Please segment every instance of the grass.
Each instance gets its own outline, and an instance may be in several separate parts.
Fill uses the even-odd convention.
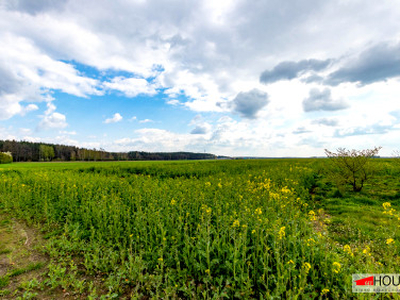
[[[387,202],[391,202],[391,207],[397,210],[400,208],[400,185],[397,179],[400,174],[400,167],[395,160],[383,160],[373,160],[372,163],[374,170],[373,174],[368,183],[361,192],[357,193],[352,191],[350,187],[344,187],[344,193],[337,193],[336,187],[331,185],[327,186],[328,181],[326,177],[320,180],[320,188],[316,196],[318,207],[322,208],[332,216],[332,221],[335,226],[330,226],[331,237],[343,244],[356,244],[367,240],[385,239],[382,232],[390,232],[393,238],[400,241],[400,234],[397,227],[398,225],[393,218],[383,213],[383,203]],[[358,232],[357,236],[353,232]]]
[[[396,220],[400,186],[394,178],[399,174],[399,167],[392,160],[373,160],[376,168],[375,176],[360,194],[345,187],[339,192],[326,173],[326,160],[317,159],[229,161],[44,163],[13,164],[0,168],[0,210],[24,220],[33,226],[40,226],[47,240],[41,243],[51,262],[36,264],[38,269],[46,268],[46,275],[38,282],[28,281],[21,286],[23,291],[33,293],[48,289],[54,291],[63,290],[93,298],[101,296],[128,298],[134,297],[175,298],[295,298],[301,296],[315,298],[346,298],[353,297],[350,291],[352,273],[395,273],[399,265],[398,252],[399,235]],[[34,264],[12,269],[5,276],[9,279],[33,272]],[[382,204],[391,201],[392,215],[385,213]],[[6,291],[11,290],[9,282],[2,287]],[[388,238],[393,238],[393,243],[387,244]]]
[[[21,297],[25,299],[30,299],[28,294],[24,294],[27,290],[22,289],[23,286],[29,286],[28,283],[32,280],[36,280],[44,277],[47,270],[48,258],[39,250],[43,247],[43,242],[38,231],[27,226],[22,221],[18,221],[9,214],[2,213],[0,216],[0,298],[11,299],[17,299]],[[41,291],[37,285],[37,292],[34,293],[40,296],[44,296],[38,298],[45,298],[48,296],[52,296],[56,298],[60,298],[60,293],[55,291],[49,293]]]

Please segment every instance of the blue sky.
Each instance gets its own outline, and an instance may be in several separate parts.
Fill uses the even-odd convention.
[[[390,155],[400,148],[400,8],[394,1],[307,1],[293,0],[283,1],[206,0],[202,1],[128,0],[59,0],[5,0],[0,3],[0,139],[10,139],[48,142],[115,151],[181,151],[208,152],[223,155],[277,156],[323,156],[325,148],[332,150],[341,147],[360,149],[382,146],[381,155]]]

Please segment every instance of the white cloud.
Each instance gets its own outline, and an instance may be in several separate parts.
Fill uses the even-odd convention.
[[[100,96],[107,92],[133,98],[141,94],[143,98],[163,92],[166,96],[161,105],[166,103],[185,114],[190,110],[212,115],[213,122],[207,119],[191,124],[184,135],[168,132],[148,131],[161,139],[163,133],[186,149],[198,149],[204,142],[207,148],[226,153],[269,155],[315,153],[323,146],[357,143],[362,146],[362,139],[368,144],[372,134],[347,136],[365,130],[375,133],[375,138],[392,147],[399,120],[390,120],[390,113],[400,109],[399,68],[395,65],[398,61],[400,8],[393,1],[387,0],[361,3],[357,0],[341,1],[260,1],[252,3],[243,0],[219,1],[172,2],[159,0],[141,1],[49,1],[6,0],[0,9],[0,121],[38,110],[37,102],[68,101],[54,98],[54,90],[78,97]],[[67,126],[66,117],[49,105],[39,126],[43,128],[59,128]],[[268,94],[267,100],[251,101],[239,96],[241,92],[253,90]],[[142,143],[157,146],[156,140],[144,139],[144,131],[129,139]],[[100,70],[101,74],[85,72],[85,65]],[[120,121],[122,116],[115,114],[108,122]],[[250,120],[237,121],[235,113]],[[166,141],[159,146],[174,147]],[[216,121],[222,114],[227,116]],[[73,66],[83,64],[82,68]]]
[[[66,121],[66,116],[63,114],[56,112],[55,113],[56,107],[52,102],[47,102],[47,109],[44,114],[44,115],[41,116],[42,121],[38,124],[37,128],[38,130],[42,130],[61,129],[67,127],[68,125]]]
[[[120,122],[123,118],[119,113],[115,113],[112,118],[109,118],[104,121],[105,124],[115,123]]]
[[[132,98],[138,95],[155,95],[157,92],[154,85],[151,85],[147,80],[140,78],[133,78],[115,77],[109,82],[103,82],[103,86],[109,89],[121,92],[127,97],[131,97]]]
[[[45,115],[42,120],[39,124],[39,129],[47,130],[50,129],[54,129],[65,128],[68,124],[66,123],[66,119],[65,115],[55,112],[48,115]]]
[[[65,135],[75,135],[78,133],[75,131],[61,131],[58,133]]]
[[[140,124],[155,122],[153,120],[149,119],[143,119],[145,120],[140,120],[139,123],[142,123]]]
[[[12,34],[8,33],[0,32],[0,74],[2,77],[2,84],[0,84],[0,94],[1,100],[0,119],[8,119],[17,114],[25,114],[38,108],[35,104],[21,105],[21,102],[31,102],[50,101],[52,98],[49,90],[53,89],[60,90],[66,93],[80,97],[86,97],[89,95],[100,95],[103,93],[95,87],[100,83],[97,80],[81,76],[77,70],[71,65],[54,59],[37,47],[30,39]]]
[[[333,100],[331,96],[331,90],[327,88],[323,90],[318,89],[314,88],[309,91],[309,96],[303,100],[303,107],[305,112],[318,111],[333,111],[345,109],[349,107],[347,103],[342,100]]]
[[[178,105],[180,104],[179,100],[173,99],[169,100],[165,103],[172,105],[175,105],[173,106]]]
[[[37,105],[33,104],[30,104],[25,107],[23,107],[23,109],[21,113],[23,115],[32,111],[35,111],[39,109]]]
[[[195,126],[195,128],[191,130],[190,134],[206,134],[210,132],[212,128],[212,125],[205,121],[204,122],[203,116],[199,114],[194,117],[189,124],[189,126]]]

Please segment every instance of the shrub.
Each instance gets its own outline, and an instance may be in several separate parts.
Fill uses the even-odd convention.
[[[368,149],[359,151],[357,150],[346,150],[345,148],[341,148],[337,149],[337,153],[332,152],[326,149],[325,150],[326,155],[329,157],[333,165],[332,172],[336,182],[339,187],[343,183],[347,183],[352,185],[353,191],[357,192],[361,191],[371,172],[370,168],[368,163],[371,158],[377,155],[381,147],[376,147],[373,149]]]
[[[12,163],[13,161],[13,160],[12,156],[10,152],[0,152],[0,164]]]

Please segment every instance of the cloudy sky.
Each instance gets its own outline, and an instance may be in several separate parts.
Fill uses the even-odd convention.
[[[206,152],[224,155],[277,156],[323,156],[325,147],[331,150],[341,147],[360,149],[382,146],[381,155],[390,155],[400,147],[400,6],[393,0],[368,1],[350,0],[286,0],[234,0],[174,1],[166,0],[1,0],[0,5],[0,138],[58,143],[114,151],[181,151]]]

